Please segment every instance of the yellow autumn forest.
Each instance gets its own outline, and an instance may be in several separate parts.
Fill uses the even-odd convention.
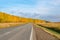
[[[0,12],[0,23],[9,23],[13,22],[11,23],[20,22],[31,22],[38,23],[36,22],[40,23],[43,23],[45,21],[36,19],[28,18],[20,17],[12,15],[2,12]]]

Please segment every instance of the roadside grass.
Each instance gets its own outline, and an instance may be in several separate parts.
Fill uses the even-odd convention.
[[[42,29],[43,29],[43,30],[52,35],[60,40],[60,30],[59,32],[55,32],[59,30],[56,30],[47,28],[37,25],[35,26]]]
[[[26,23],[0,23],[0,29],[4,28],[15,27]]]
[[[60,23],[41,23],[38,25],[42,25],[44,27],[49,28],[53,28],[57,30],[60,30]]]

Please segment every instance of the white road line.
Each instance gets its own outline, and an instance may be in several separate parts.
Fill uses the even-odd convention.
[[[33,26],[32,28],[30,38],[30,40],[33,40],[33,35],[32,37],[33,33]]]
[[[14,29],[11,31],[7,32],[2,35],[0,35],[0,38],[13,32],[17,29],[20,29],[22,27]]]
[[[0,38],[11,33],[17,29],[23,28],[21,27],[17,28],[16,28],[10,31],[5,33],[2,35],[0,35]],[[23,26],[22,24],[21,26]],[[25,25],[25,24],[24,23],[24,25]]]
[[[26,31],[26,29],[21,29],[23,30],[19,32],[10,38],[9,40],[14,40],[18,39],[15,37],[17,37]],[[15,39],[15,38],[16,38],[17,39]]]
[[[2,35],[0,35],[0,38],[4,36],[9,34],[10,33],[12,32],[7,32]]]
[[[7,33],[4,34],[6,35],[10,33],[11,32],[7,32]]]
[[[32,28],[30,38],[30,40],[37,40],[36,37],[35,31],[34,30],[32,26]]]

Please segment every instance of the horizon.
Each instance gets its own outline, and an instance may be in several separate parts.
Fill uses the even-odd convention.
[[[55,22],[60,22],[60,0],[0,0],[0,10],[1,12],[5,12],[13,15],[25,17],[32,18],[41,19]]]

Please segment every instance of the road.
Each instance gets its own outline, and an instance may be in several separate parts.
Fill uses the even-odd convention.
[[[26,24],[16,27],[3,29],[0,29],[0,40],[58,40],[58,39],[49,34],[42,29],[40,28],[34,27],[36,26],[31,23],[27,23],[29,24]]]
[[[28,24],[27,24],[17,27],[13,28],[1,29],[0,30],[0,40],[30,40],[31,31],[32,27],[32,24],[30,23]]]

